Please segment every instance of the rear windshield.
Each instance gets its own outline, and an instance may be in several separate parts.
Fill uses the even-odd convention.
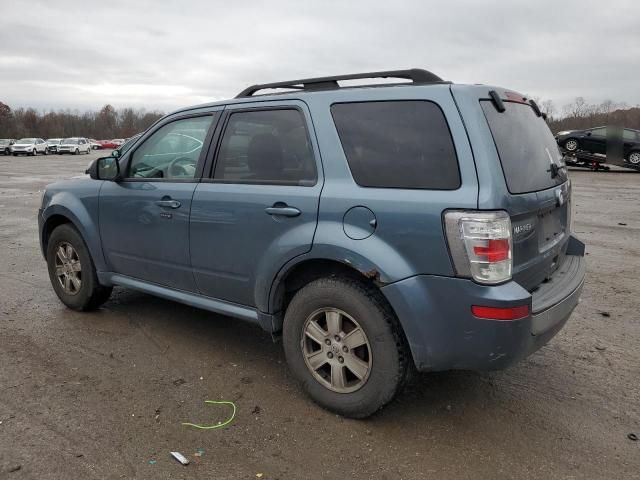
[[[562,156],[554,137],[543,118],[536,115],[532,107],[526,104],[504,101],[506,111],[498,112],[491,101],[483,100],[481,105],[490,128],[499,155],[507,185],[510,192],[515,194],[531,192],[549,188],[562,184],[566,179],[566,169],[561,169],[555,176],[550,164],[555,163],[557,167],[564,167]]]
[[[364,187],[449,190],[460,187],[460,176],[455,148],[444,114],[437,104],[427,101],[379,101],[371,102],[332,104],[331,111],[351,172],[357,184]]]

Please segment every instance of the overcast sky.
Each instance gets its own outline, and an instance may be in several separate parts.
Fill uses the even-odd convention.
[[[552,99],[559,106],[583,95],[590,103],[608,99],[633,105],[640,104],[640,4],[639,0],[575,1],[562,0],[376,1],[321,0],[219,1],[66,1],[0,0],[0,100],[14,107],[97,109],[106,104],[164,110],[231,97],[250,84],[342,73],[416,67],[429,69],[443,78],[460,83],[481,83],[505,86],[542,99]]]

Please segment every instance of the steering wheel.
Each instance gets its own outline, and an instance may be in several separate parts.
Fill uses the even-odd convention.
[[[192,177],[195,170],[195,164],[194,160],[188,157],[178,157],[170,162],[167,168],[167,177],[171,178],[178,177]]]

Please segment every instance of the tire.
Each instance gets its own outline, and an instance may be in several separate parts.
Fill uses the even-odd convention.
[[[364,418],[370,416],[393,399],[408,377],[410,356],[407,344],[397,318],[378,290],[355,279],[344,277],[329,277],[311,282],[296,293],[286,310],[283,329],[283,342],[286,359],[291,370],[309,396],[319,405],[331,411],[350,418]],[[329,316],[339,315],[341,326],[337,329],[329,327]],[[364,334],[365,344],[355,345],[363,341],[361,335],[346,339],[358,329]],[[347,365],[354,365],[361,373],[357,377]],[[318,343],[306,334],[311,330]],[[336,380],[342,378],[343,382],[333,382],[334,371]],[[312,324],[321,328],[308,330]],[[319,367],[315,370],[311,365],[312,361]],[[366,373],[362,364],[369,366]]]
[[[36,150],[35,146],[31,153],[31,156],[36,156],[37,154],[37,148]]]
[[[640,166],[640,151],[631,151],[628,156],[627,161],[631,164],[635,166]]]
[[[78,155],[79,153],[79,151],[76,147],[74,154],[74,155]]]
[[[5,149],[4,151],[4,155],[7,156],[11,155],[10,154],[10,150],[9,149]]]
[[[565,140],[564,147],[565,149],[570,152],[574,152],[578,150],[579,144],[577,140],[572,138]]]
[[[54,229],[49,239],[47,247],[47,263],[50,280],[54,290],[58,297],[68,308],[78,311],[86,311],[95,309],[108,300],[112,291],[112,287],[106,287],[99,284],[94,264],[83,239],[76,229],[70,224],[63,224]],[[71,287],[68,291],[63,285],[66,279],[59,277],[56,273],[58,267],[62,264],[60,268],[65,269],[63,258],[58,253],[60,248],[62,248],[66,258],[71,260],[71,265],[67,271],[74,271],[73,265],[78,265],[81,270],[74,273],[79,273],[79,285],[71,281],[67,283]],[[71,251],[67,250],[67,246],[71,247]]]
[[[46,148],[45,147],[44,154],[44,155],[48,155],[49,154],[49,150]]]

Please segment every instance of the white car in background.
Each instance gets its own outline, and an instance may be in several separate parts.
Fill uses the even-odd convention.
[[[47,139],[46,144],[47,142],[48,151],[51,153],[57,152],[57,149],[59,145],[62,140],[62,138],[49,138],[51,139]]]
[[[88,139],[92,150],[102,149],[102,145],[99,143],[94,139]]]
[[[10,147],[11,153],[15,156],[20,154],[29,155],[36,155],[39,153],[48,154],[48,148],[47,144],[43,139],[39,138],[23,138],[18,140]]]
[[[69,153],[76,155],[83,153],[89,154],[91,150],[90,142],[86,138],[82,137],[72,137],[63,139],[58,146],[57,151],[58,154]]]

